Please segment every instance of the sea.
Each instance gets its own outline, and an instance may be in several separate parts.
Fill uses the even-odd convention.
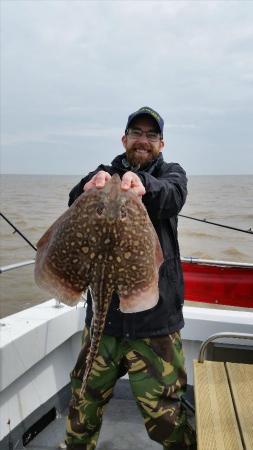
[[[80,180],[81,176],[49,175],[1,175],[1,212],[35,245],[50,225],[67,209],[68,195],[71,188]],[[189,176],[188,198],[180,214],[246,230],[253,229],[253,175],[240,175],[208,176]],[[179,217],[179,240],[181,252],[181,256],[249,263],[253,263],[253,235],[216,226],[186,218]],[[48,300],[51,295],[36,286],[33,274],[34,266],[28,266],[0,274],[0,318],[4,317]],[[17,233],[13,233],[11,226],[1,217],[0,221],[1,227],[1,267],[35,258],[35,252]]]

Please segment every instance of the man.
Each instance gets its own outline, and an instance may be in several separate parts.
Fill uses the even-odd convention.
[[[163,135],[164,121],[158,113],[149,107],[143,107],[129,116],[122,142],[126,152],[115,158],[110,166],[101,165],[87,176],[70,192],[69,205],[83,192],[95,187],[102,188],[115,172],[122,178],[121,190],[134,189],[137,195],[141,196],[158,236],[163,252],[164,260],[159,272],[159,301],[155,307],[147,311],[129,314],[120,313],[118,295],[113,295],[98,353],[96,371],[102,370],[100,376],[90,376],[85,394],[81,396],[80,391],[90,339],[90,328],[92,317],[91,297],[88,292],[88,301],[82,349],[75,367],[71,375],[72,397],[67,424],[66,444],[69,450],[91,450],[95,449],[102,421],[103,408],[112,396],[113,388],[119,376],[127,372],[133,393],[144,418],[146,428],[150,438],[160,443],[164,449],[195,449],[195,436],[188,424],[180,399],[186,388],[186,376],[180,335],[179,331],[184,325],[182,312],[183,298],[183,281],[177,233],[177,216],[185,201],[187,193],[187,180],[185,172],[178,164],[164,162],[162,152],[164,146]]]

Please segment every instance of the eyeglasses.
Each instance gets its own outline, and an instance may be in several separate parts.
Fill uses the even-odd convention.
[[[140,129],[134,128],[129,128],[126,133],[130,138],[135,139],[141,138],[143,135],[144,134],[148,140],[148,141],[155,142],[159,141],[161,138],[160,133],[153,131],[148,131],[146,132]]]

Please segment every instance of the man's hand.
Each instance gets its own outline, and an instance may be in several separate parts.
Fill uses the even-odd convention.
[[[121,189],[125,191],[131,189],[139,196],[145,195],[145,188],[142,183],[139,177],[135,173],[128,171],[123,175],[121,183]],[[107,172],[103,171],[100,171],[92,177],[91,180],[84,185],[83,190],[87,191],[94,188],[103,188],[107,182],[111,179],[111,175]]]
[[[107,172],[103,171],[100,171],[92,177],[90,181],[85,184],[83,188],[84,191],[87,191],[94,188],[103,188],[107,182],[111,179],[111,175]]]
[[[145,194],[145,188],[142,183],[139,177],[134,173],[130,171],[128,171],[123,175],[121,185],[121,189],[125,191],[131,189],[139,196],[141,196]]]

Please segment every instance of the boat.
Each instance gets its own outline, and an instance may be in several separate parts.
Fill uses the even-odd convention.
[[[49,299],[43,303],[6,317],[0,320],[1,341],[0,346],[1,375],[0,380],[0,450],[56,448],[64,438],[64,423],[70,396],[69,373],[73,367],[80,348],[81,335],[85,318],[85,308],[82,301],[75,308],[60,304],[54,299]],[[185,281],[185,304],[184,308],[185,326],[182,331],[182,336],[188,376],[188,387],[185,402],[194,423],[193,374],[193,360],[197,359],[201,343],[211,335],[222,332],[253,333],[253,264],[206,260],[195,258],[181,258]],[[118,381],[114,394],[106,412],[97,449],[123,450],[131,448],[159,449],[159,445],[148,438],[142,420],[134,403],[126,376]],[[224,340],[219,344],[213,343],[209,351],[209,356],[244,362],[253,363],[253,351],[252,342],[247,342],[239,349],[237,340]],[[2,268],[1,273],[34,263],[34,259]]]
[[[192,301],[209,304],[248,308],[253,308],[253,279],[252,264],[224,261],[209,260],[194,258],[182,258],[182,262],[185,284],[185,299]]]

